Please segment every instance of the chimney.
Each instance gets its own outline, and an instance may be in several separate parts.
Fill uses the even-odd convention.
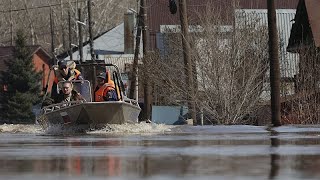
[[[128,11],[128,12],[124,14],[124,53],[127,54],[134,54],[134,21],[135,17],[133,12],[129,10]]]

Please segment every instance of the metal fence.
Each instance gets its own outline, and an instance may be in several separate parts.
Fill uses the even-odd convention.
[[[111,63],[117,65],[121,73],[125,72],[129,72],[134,59],[133,57],[123,57],[119,56],[109,57],[105,56],[104,61],[105,59],[105,63]]]

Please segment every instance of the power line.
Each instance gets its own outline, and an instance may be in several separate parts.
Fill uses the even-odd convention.
[[[59,6],[64,4],[68,4],[70,3],[68,2],[64,3],[62,3],[50,5],[39,6],[27,8],[15,9],[10,10],[0,11],[0,13],[6,13],[13,12],[24,11],[28,9],[28,10],[37,9],[48,8],[56,6]],[[78,3],[81,2],[86,2],[86,0],[82,0],[84,1],[78,1]],[[72,5],[72,3],[76,3],[76,1],[72,2],[70,2]]]

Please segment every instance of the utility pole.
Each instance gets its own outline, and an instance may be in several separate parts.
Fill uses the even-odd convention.
[[[78,40],[79,42],[77,43],[79,43],[78,47],[80,59],[81,64],[82,63],[84,63],[83,54],[83,41],[82,43],[83,38],[82,27],[81,28],[82,24],[78,23],[77,22],[78,28],[78,38],[79,36]],[[81,22],[82,22],[82,16],[81,18],[82,14],[80,7],[78,10],[78,21]]]
[[[137,18],[138,24],[136,35],[136,41],[135,45],[134,59],[132,67],[132,73],[130,85],[129,98],[134,99],[135,90],[137,85],[138,69],[138,62],[140,49],[141,31],[142,22],[141,18],[142,14],[142,6],[140,6],[140,8],[139,13]],[[136,99],[137,101],[139,100],[137,99]],[[137,91],[136,93],[138,93]]]
[[[88,15],[89,27],[89,37],[90,49],[91,59],[94,63],[95,61],[94,49],[93,40],[92,27],[91,6],[91,0],[87,0]]]
[[[196,112],[196,108],[194,98],[195,94],[194,87],[194,83],[193,70],[191,58],[190,53],[189,34],[188,30],[188,26],[187,9],[186,0],[179,0],[179,9],[181,26],[182,38],[183,53],[185,69],[186,81],[186,88],[188,91],[188,110],[190,113],[193,120],[193,125],[197,125]]]
[[[69,10],[68,12],[68,24],[69,28],[68,26],[69,36],[69,52],[70,60],[73,60],[73,53],[72,48],[73,50],[72,45],[72,37],[71,22],[71,15]]]
[[[65,49],[67,45],[66,46],[66,41],[65,36],[66,38],[64,27],[64,14],[63,7],[64,9],[63,4],[63,0],[60,0],[61,15],[61,22],[62,20],[61,24],[62,36],[62,41],[64,51]]]
[[[11,46],[13,46],[14,39],[13,34],[13,24],[12,9],[12,0],[10,0],[10,28],[11,42]]]
[[[51,36],[51,50],[53,57],[53,64],[56,65],[57,63],[55,56],[55,43],[54,39],[55,39],[54,29],[54,25],[53,12],[52,8],[50,8],[50,20]]]
[[[94,50],[93,36],[92,29],[93,25],[92,22],[91,5],[91,0],[87,0],[88,15],[89,27],[89,37],[90,49],[91,59],[92,63],[96,63],[96,60]],[[96,82],[97,80],[96,75],[97,75],[96,71],[96,67],[94,64],[92,71],[93,87],[96,87]]]
[[[77,22],[78,28],[78,49],[80,58],[79,60],[79,64],[81,64],[85,62],[83,56],[83,37],[82,28],[82,24],[80,23],[79,22],[82,22],[82,13],[80,7],[78,10],[78,23]],[[84,67],[82,66],[80,66],[82,74],[85,74],[84,69]],[[71,55],[70,58],[72,55],[71,53]]]
[[[140,0],[141,2],[141,12],[142,18],[141,16],[142,21],[142,25],[143,47],[143,62],[144,66],[148,66],[147,59],[148,59],[147,54],[148,54],[149,40],[149,36],[148,32],[147,21],[146,0]],[[151,120],[152,102],[152,96],[151,92],[152,92],[149,76],[145,76],[144,79],[144,112],[145,110],[144,117],[145,115],[144,119],[147,120]]]
[[[274,0],[269,0],[267,1],[268,13],[268,20],[269,42],[269,47],[270,69],[270,74],[271,96],[271,104],[272,118],[272,122],[273,126],[278,127],[276,126],[281,126],[280,99],[280,65],[279,61],[278,42],[278,37],[276,23],[276,13]]]

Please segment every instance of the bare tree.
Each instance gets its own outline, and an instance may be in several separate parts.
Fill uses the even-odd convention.
[[[238,24],[226,26],[226,19],[219,16],[220,12],[208,5],[206,13],[199,16],[199,22],[191,28],[193,50],[192,54],[194,63],[194,75],[198,83],[196,87],[197,91],[195,99],[197,99],[197,108],[202,109],[214,123],[221,124],[242,124],[247,123],[248,118],[258,105],[265,81],[268,68],[267,39],[267,31],[266,27],[258,25],[259,19],[253,15],[250,21],[245,24]],[[177,104],[186,103],[186,97],[187,90],[185,89],[183,68],[182,53],[179,36],[175,33],[169,31],[165,35],[165,44],[167,51],[150,58],[152,71],[148,72],[152,74],[157,92],[156,96],[160,104]]]
[[[78,42],[76,21],[77,19],[77,9],[79,8],[83,9],[85,23],[87,23],[87,13],[86,9],[87,4],[85,0],[14,0],[16,1],[9,0],[2,0],[0,4],[0,12],[2,15],[0,19],[1,26],[0,27],[1,34],[0,35],[0,44],[5,45],[9,45],[11,42],[11,34],[15,34],[15,29],[23,29],[28,36],[29,44],[38,44],[49,50],[50,50],[50,34],[49,11],[51,7],[54,13],[53,15],[55,23],[55,47],[62,47],[56,52],[59,53],[69,48],[65,39],[65,33],[68,28],[67,25],[68,18],[67,17],[68,11],[71,11],[73,25],[72,30],[75,37],[71,38],[76,42]],[[136,8],[135,0],[111,0],[107,1],[103,0],[92,0],[93,4],[92,8],[94,25],[93,28],[93,35],[95,36],[104,32],[114,27],[122,22],[123,15],[127,10],[129,8]],[[85,34],[84,40],[88,40],[87,32]]]

